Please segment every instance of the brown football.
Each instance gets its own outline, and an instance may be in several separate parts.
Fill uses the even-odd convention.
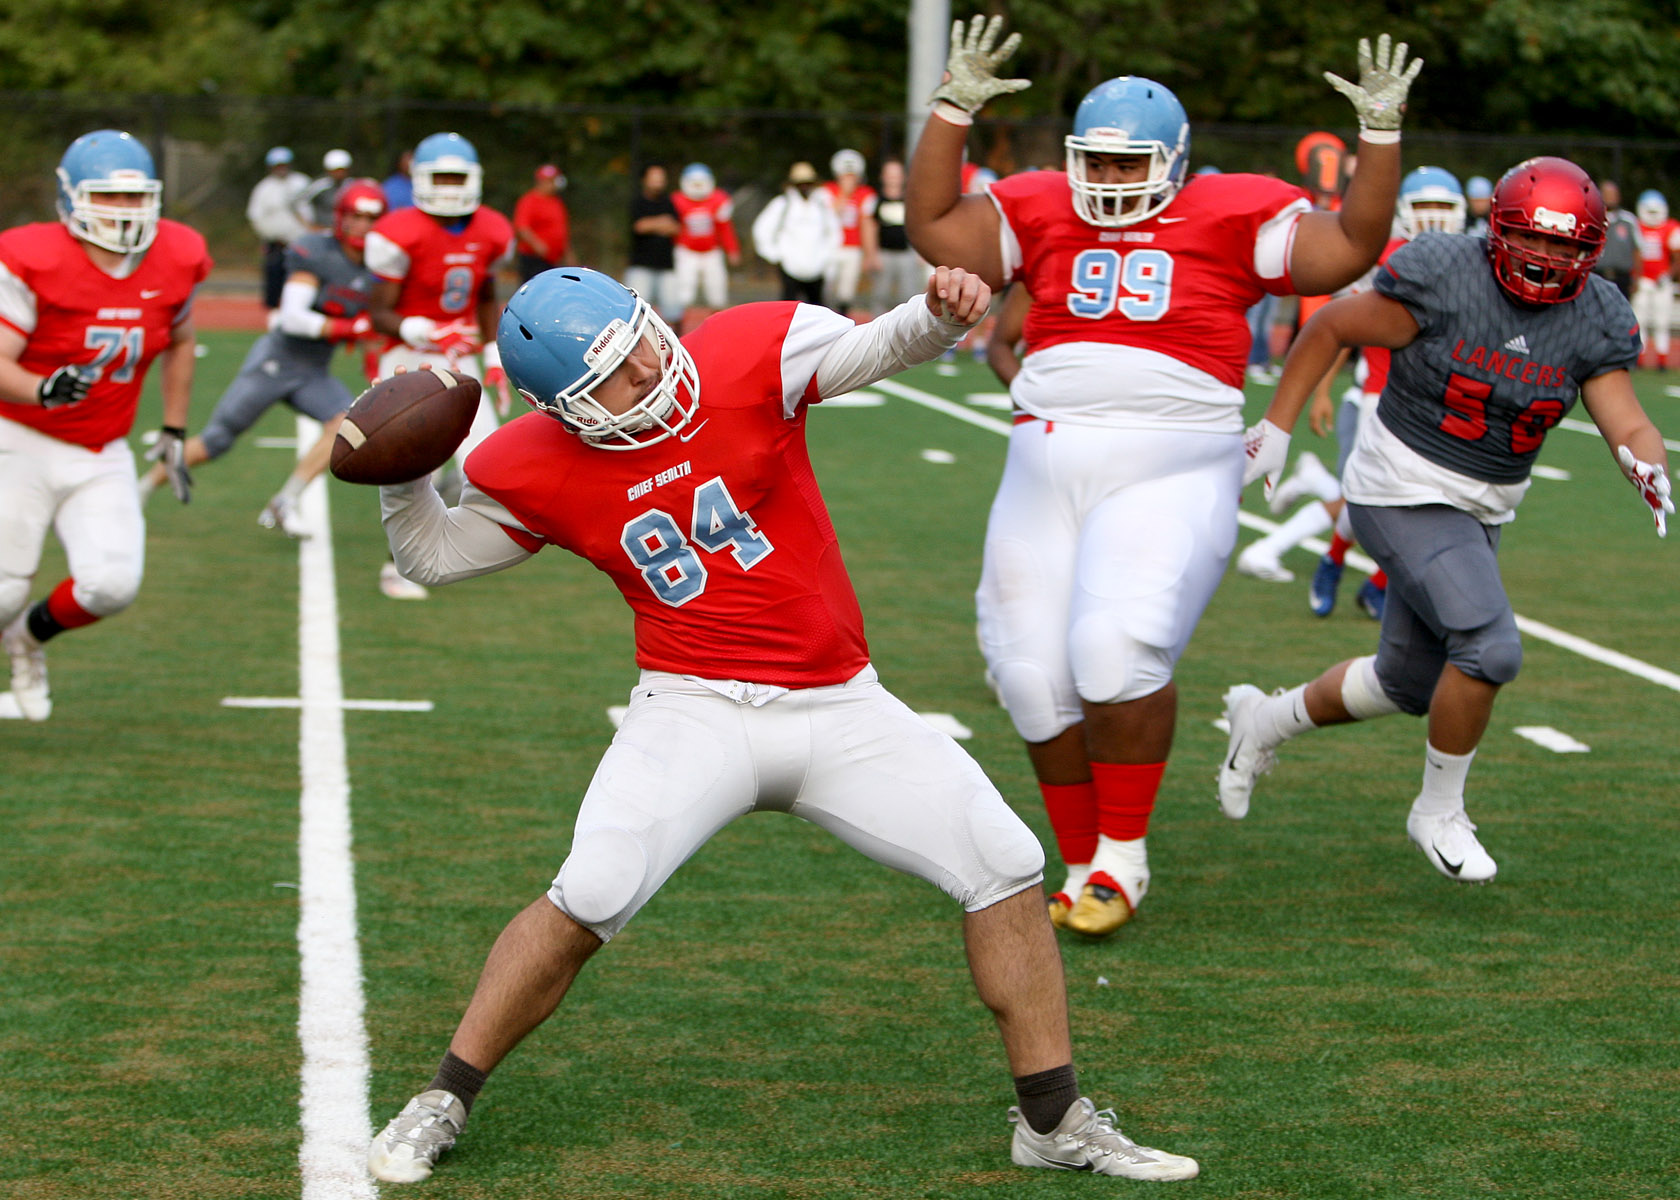
[[[436,367],[396,374],[371,386],[353,402],[338,430],[331,452],[331,471],[338,479],[361,484],[395,484],[422,478],[447,462],[467,435],[480,401],[481,384],[470,376]]]

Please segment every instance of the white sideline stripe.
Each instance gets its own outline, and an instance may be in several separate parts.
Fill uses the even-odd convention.
[[[1602,438],[1602,434],[1595,425],[1589,422],[1567,417],[1561,420],[1557,427],[1568,431],[1586,434]],[[1666,448],[1672,451],[1680,451],[1680,440],[1669,439],[1665,438],[1663,443]],[[1673,387],[1667,389],[1668,394],[1673,395],[1677,394]]]
[[[1680,693],[1680,675],[1599,645],[1536,620],[1516,614],[1516,625],[1524,634]],[[1007,437],[1011,427],[1008,423],[976,413],[943,398],[891,380],[883,380],[871,385],[877,389]],[[1275,531],[1277,523],[1241,510],[1237,518],[1242,526],[1265,533]],[[1349,551],[1346,563],[1367,574],[1375,573],[1376,563],[1358,551]],[[1558,427],[1597,434],[1596,425],[1565,418]],[[1327,543],[1315,537],[1301,542],[1302,547],[1321,555],[1328,549]],[[1680,450],[1680,443],[1664,442],[1670,449]]]
[[[1544,748],[1559,753],[1585,753],[1590,751],[1590,747],[1558,729],[1548,726],[1518,726],[1513,729],[1514,733]]]
[[[299,925],[300,983],[298,1029],[302,1058],[299,1102],[302,1139],[298,1152],[303,1200],[371,1200],[379,1194],[364,1165],[371,1134],[368,1092],[370,1067],[356,913],[334,566],[325,479],[319,476],[303,491],[299,512],[313,535],[299,542],[300,733]],[[297,446],[313,446],[321,428],[315,421],[299,417]]]
[[[957,740],[965,740],[973,737],[973,731],[957,719],[953,714],[940,712],[925,712],[917,714],[935,729]],[[607,708],[606,714],[610,724],[616,729],[620,728],[627,713],[627,705],[614,705]]]
[[[434,708],[433,702],[428,700],[413,701],[393,700],[341,700],[338,705],[343,710],[356,711],[431,712]],[[289,709],[302,707],[302,699],[295,697],[224,697],[220,703],[222,707],[253,709]]]

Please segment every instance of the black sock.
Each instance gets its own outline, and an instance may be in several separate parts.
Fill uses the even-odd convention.
[[[26,625],[30,633],[39,643],[44,643],[64,631],[66,627],[59,623],[50,612],[47,601],[43,599],[35,604],[29,609],[26,619]]]
[[[443,1089],[450,1092],[460,1099],[468,1115],[477,1096],[487,1080],[487,1074],[456,1056],[450,1051],[445,1054],[434,1077],[427,1090]]]
[[[1080,1095],[1075,1070],[1071,1064],[1014,1078],[1014,1084],[1023,1117],[1033,1132],[1045,1134],[1055,1129]]]

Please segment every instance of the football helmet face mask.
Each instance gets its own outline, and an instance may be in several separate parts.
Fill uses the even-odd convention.
[[[1073,132],[1065,138],[1066,166],[1075,213],[1088,224],[1109,228],[1131,225],[1153,216],[1167,206],[1184,183],[1188,163],[1189,127],[1185,112],[1174,94],[1162,85],[1142,77],[1125,76],[1106,81],[1085,96],[1075,115]],[[1092,181],[1087,163],[1089,154],[1148,156],[1147,178],[1136,183],[1103,183]]]
[[[1496,279],[1511,297],[1526,305],[1547,305],[1569,301],[1581,292],[1604,247],[1607,226],[1605,209],[1597,188],[1586,172],[1570,161],[1555,157],[1536,157],[1515,166],[1495,186],[1489,218],[1488,252]],[[1554,240],[1544,248],[1520,245],[1512,238],[1523,235],[1541,235]]]
[[[482,171],[476,150],[469,141],[456,132],[435,134],[423,139],[415,149],[410,169],[415,207],[431,215],[441,217],[462,217],[471,215],[480,205],[482,186]],[[440,182],[438,176],[461,176],[459,181]]]
[[[354,215],[376,219],[386,211],[387,201],[382,187],[372,179],[352,179],[340,189],[334,205],[334,235],[344,246],[360,252],[365,246],[366,230],[351,234],[346,231],[346,219]]]
[[[1636,215],[1639,222],[1650,227],[1661,226],[1668,218],[1669,210],[1666,198],[1659,191],[1648,189],[1640,194],[1636,203]]]
[[[508,301],[498,324],[497,342],[508,377],[530,406],[556,419],[590,445],[606,450],[633,450],[665,440],[683,428],[697,409],[700,381],[693,361],[671,330],[645,301],[610,277],[591,269],[566,267],[543,272],[522,285]],[[660,375],[650,391],[622,414],[613,414],[592,398],[591,392],[623,365],[632,352],[649,339],[659,355]]]
[[[866,165],[863,155],[855,149],[841,149],[831,157],[830,166],[832,176],[837,180],[844,175],[854,175],[860,182],[864,177]]]
[[[1415,169],[1401,181],[1397,206],[1397,222],[1403,237],[1411,239],[1424,232],[1463,233],[1466,221],[1466,197],[1456,178],[1443,168],[1425,166]]]
[[[58,217],[75,237],[115,253],[128,254],[145,250],[154,239],[161,212],[161,187],[149,151],[128,133],[114,130],[97,130],[75,140],[66,151],[56,171]],[[138,203],[112,204],[108,198],[119,193],[139,197]]]
[[[679,190],[687,198],[694,201],[705,200],[715,189],[715,180],[709,167],[701,163],[692,163],[684,168],[679,178]]]

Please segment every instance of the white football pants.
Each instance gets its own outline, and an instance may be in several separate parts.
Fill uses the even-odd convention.
[[[676,300],[678,309],[685,309],[699,302],[713,309],[728,307],[728,279],[726,255],[722,248],[699,252],[676,246],[673,251]]]
[[[1661,356],[1666,356],[1670,346],[1670,328],[1673,304],[1673,282],[1668,279],[1655,280],[1641,277],[1636,284],[1632,302],[1642,339]]]

